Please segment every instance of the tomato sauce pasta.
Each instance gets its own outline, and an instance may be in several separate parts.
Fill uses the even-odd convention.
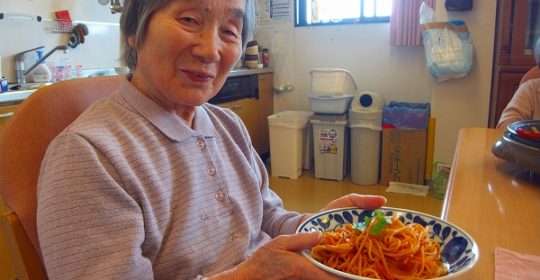
[[[371,234],[370,229],[375,225],[373,221],[366,225],[364,230],[357,229],[351,224],[347,224],[332,231],[325,232],[319,244],[311,248],[311,254],[314,259],[337,270],[355,275],[379,279],[428,279],[447,274],[447,270],[441,259],[441,248],[438,242],[429,238],[427,230],[422,225],[415,223],[406,225],[394,216],[386,227],[376,234]]]

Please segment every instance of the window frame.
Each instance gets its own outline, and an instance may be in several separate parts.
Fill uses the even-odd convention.
[[[306,16],[307,14],[307,7],[306,2],[312,0],[294,0],[294,26],[298,27],[329,26],[355,24],[383,23],[387,23],[390,22],[390,16],[380,17],[365,17],[362,10],[364,6],[364,0],[357,0],[361,2],[360,3],[360,18],[354,18],[344,19],[340,21],[334,22],[321,22],[308,24]]]

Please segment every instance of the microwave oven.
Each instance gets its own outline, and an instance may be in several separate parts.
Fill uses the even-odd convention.
[[[228,77],[220,91],[212,98],[208,102],[215,105],[219,104],[247,98],[252,98],[259,99],[258,79],[258,75],[246,75],[244,76],[240,76]]]

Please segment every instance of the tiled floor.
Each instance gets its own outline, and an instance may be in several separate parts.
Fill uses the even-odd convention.
[[[375,194],[384,196],[388,199],[387,206],[414,210],[430,214],[438,217],[441,215],[443,200],[434,197],[432,190],[425,197],[406,194],[390,193],[386,191],[387,186],[378,186],[380,185],[366,186],[358,185],[351,182],[348,176],[341,181],[318,179],[314,178],[313,170],[304,170],[302,176],[297,179],[291,179],[275,177],[270,176],[270,186],[282,199],[287,209],[302,212],[315,212],[323,208],[328,202],[345,194],[355,192],[362,194]]]

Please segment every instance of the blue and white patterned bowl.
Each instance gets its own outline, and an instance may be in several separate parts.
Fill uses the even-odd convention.
[[[442,259],[449,264],[449,272],[447,275],[432,279],[450,279],[462,275],[473,267],[479,258],[479,250],[477,244],[469,234],[455,225],[434,216],[414,211],[396,208],[383,207],[379,209],[384,212],[386,216],[391,216],[396,215],[400,220],[406,224],[414,222],[422,225],[427,228],[431,238],[440,242],[442,246]],[[322,212],[314,215],[304,222],[297,228],[297,232],[323,231],[333,231],[339,226],[348,223],[355,223],[364,221],[364,217],[371,217],[373,210],[362,209],[358,208],[342,208]],[[372,279],[342,272],[329,267],[319,262],[312,258],[309,251],[305,249],[302,253],[307,259],[317,266],[327,271],[345,278],[360,280]]]

